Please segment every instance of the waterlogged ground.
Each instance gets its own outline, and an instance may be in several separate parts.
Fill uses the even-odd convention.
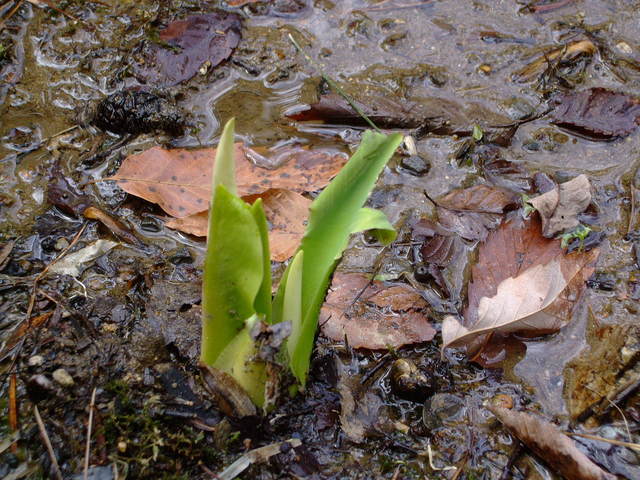
[[[16,449],[2,449],[0,475],[9,478],[48,478],[55,471],[33,417],[37,404],[64,478],[81,478],[91,392],[96,388],[91,478],[210,478],[249,449],[295,437],[303,444],[245,472],[243,478],[420,478],[499,479],[511,458],[511,478],[546,479],[557,477],[539,460],[523,451],[482,405],[499,394],[509,395],[517,407],[537,411],[564,429],[628,442],[638,442],[638,344],[639,272],[631,234],[637,228],[640,151],[640,133],[610,142],[594,142],[557,128],[543,114],[550,94],[600,86],[640,97],[640,46],[638,40],[638,2],[585,0],[526,4],[517,1],[273,0],[235,8],[215,1],[61,2],[56,4],[78,20],[24,1],[0,31],[0,240],[8,253],[0,256],[0,338],[9,345],[24,340],[2,363],[2,435],[10,435],[10,383],[15,379],[20,440]],[[204,241],[165,228],[159,208],[125,194],[111,182],[94,181],[114,173],[125,156],[156,145],[188,147],[216,145],[221,123],[236,116],[238,137],[251,147],[300,144],[349,152],[359,141],[360,128],[297,122],[285,116],[314,101],[320,79],[318,69],[295,50],[290,34],[343,89],[367,103],[367,99],[385,97],[439,109],[445,100],[459,123],[436,134],[403,130],[414,135],[422,162],[410,168],[396,157],[382,175],[370,204],[383,209],[397,226],[409,218],[433,218],[435,209],[429,198],[483,181],[481,170],[459,153],[474,124],[486,130],[527,119],[499,154],[527,173],[517,181],[525,183],[540,171],[562,182],[583,172],[592,181],[597,228],[606,234],[595,273],[568,326],[555,334],[513,343],[500,368],[488,369],[469,362],[461,352],[449,352],[440,360],[440,334],[432,342],[392,352],[353,351],[320,337],[307,393],[290,400],[262,422],[226,420],[209,401],[194,367],[198,353],[199,283]],[[141,84],[134,74],[142,43],[170,21],[219,8],[238,13],[243,20],[242,39],[229,60],[177,86],[152,89],[176,101],[195,125],[182,137],[146,133],[109,152],[119,138],[92,128],[75,128],[80,110],[114,92]],[[121,244],[88,263],[77,277],[53,274],[33,279],[79,235],[75,249],[101,239],[116,240],[105,228],[52,206],[46,199],[55,165],[96,204],[124,222],[145,245]],[[405,231],[399,244],[383,251],[360,236],[355,238],[340,267],[342,271],[379,272],[398,282],[413,275]],[[593,440],[576,439],[585,453],[619,478],[640,478],[638,451]],[[396,357],[413,360],[430,379],[430,391],[406,400],[393,384],[391,366]],[[519,71],[545,54],[588,38],[598,51],[524,75]],[[460,308],[469,272],[462,261],[450,271]],[[44,323],[23,336],[12,333],[29,312]],[[447,306],[438,305],[426,284],[424,297],[433,304],[432,322],[437,331]],[[11,1],[0,6],[4,18],[14,7]]]

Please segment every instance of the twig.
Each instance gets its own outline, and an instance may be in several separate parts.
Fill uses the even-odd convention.
[[[93,418],[94,414],[96,391],[98,390],[94,387],[91,398],[89,410],[89,417],[87,429],[87,435],[85,453],[84,462],[83,479],[88,480],[89,459],[90,455],[90,449],[92,432]]]
[[[371,7],[362,9],[364,11],[375,11],[380,12],[385,11],[406,9],[415,8],[426,6],[430,3],[430,0],[425,0],[421,2],[416,2],[402,5],[382,6]]]
[[[58,480],[64,480],[58,463],[51,443],[44,424],[40,415],[37,405],[34,405],[34,415],[39,428],[40,434],[43,441],[45,445],[51,461],[54,471],[55,475]]]
[[[15,373],[10,374],[9,393],[9,410],[8,414],[9,426],[12,434],[18,431],[18,417],[17,396],[16,392],[17,388],[17,378]],[[12,453],[17,453],[17,446],[14,442],[11,446]]]
[[[447,466],[440,468],[436,467],[433,462],[433,453],[431,448],[430,441],[428,441],[427,446],[427,451],[429,463],[429,465],[433,471],[442,471],[457,470],[457,466]]]
[[[321,66],[303,50],[291,34],[288,34],[290,40],[293,44],[297,51],[303,55],[309,63],[313,65],[320,72],[321,76],[329,85],[333,89],[346,100],[349,104],[373,129],[379,133],[383,133],[376,125],[359,107],[355,102],[336,82],[324,72]]]
[[[18,0],[13,8],[0,22],[0,31],[2,31],[7,21],[10,20],[24,2],[24,0]]]
[[[633,450],[640,451],[640,444],[627,442],[611,439],[609,439],[593,435],[581,433],[563,432],[567,435],[571,436],[584,438],[592,440],[599,441],[615,445],[622,446],[626,447]]]

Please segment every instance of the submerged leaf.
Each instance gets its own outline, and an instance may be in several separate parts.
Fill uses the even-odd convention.
[[[554,425],[538,417],[528,413],[511,410],[497,406],[486,407],[524,444],[530,449],[552,469],[567,480],[615,480],[616,476],[605,471],[589,459],[582,451],[578,449],[574,441],[564,434]]]
[[[419,343],[431,340],[435,334],[426,314],[428,305],[418,292],[407,285],[399,285],[387,287],[381,282],[375,281],[370,283],[368,276],[360,273],[335,273],[332,284],[320,314],[320,322],[323,334],[336,341],[346,340],[351,347],[375,349],[397,348],[407,344]]]
[[[468,291],[468,304],[463,321],[451,316],[445,318],[443,325],[443,348],[466,345],[470,356],[475,355],[487,340],[492,332],[525,332],[538,335],[558,330],[569,320],[572,309],[584,288],[585,282],[592,272],[598,253],[596,249],[586,252],[578,252],[566,255],[562,251],[559,240],[546,239],[540,233],[540,220],[533,216],[522,224],[517,220],[513,220],[490,234],[485,243],[480,246],[477,264],[472,268],[472,279]]]
[[[134,66],[136,76],[144,82],[158,86],[171,86],[191,78],[197,74],[205,64],[209,68],[216,66],[229,57],[241,39],[241,20],[239,16],[233,13],[219,11],[213,13],[194,15],[172,22],[159,32],[159,43],[152,43],[145,47],[142,61]]]
[[[640,100],[629,95],[602,88],[593,88],[587,90],[565,93],[558,96],[554,101],[557,105],[553,114],[553,123],[578,135],[594,140],[611,140],[627,136],[635,130],[640,122]]]

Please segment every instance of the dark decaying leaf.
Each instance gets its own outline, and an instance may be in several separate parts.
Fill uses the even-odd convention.
[[[514,194],[510,192],[496,187],[480,184],[468,188],[454,189],[437,200],[438,205],[445,208],[453,210],[470,211],[481,213],[502,213],[507,206],[514,205],[516,200]]]
[[[574,441],[564,434],[554,425],[538,417],[528,413],[511,410],[497,406],[486,407],[524,444],[530,449],[552,469],[567,480],[615,480],[616,476],[603,470],[578,449]]]
[[[595,249],[588,252],[577,252],[565,255],[558,239],[548,239],[542,236],[540,219],[535,215],[525,221],[514,219],[492,232],[479,249],[478,260],[472,269],[472,278],[468,290],[468,302],[463,321],[450,316],[443,323],[443,348],[450,346],[466,346],[469,355],[473,356],[481,349],[493,332],[508,333],[516,332],[537,335],[558,330],[571,319],[571,313],[585,286],[586,281],[592,273],[599,251]]]
[[[603,88],[593,88],[577,92],[561,93],[555,100],[556,106],[553,116],[553,123],[578,135],[594,140],[611,140],[629,135],[635,130],[640,122],[640,100],[623,93],[616,92]]]
[[[464,106],[454,101],[438,97],[421,98],[415,101],[403,100],[391,95],[384,95],[379,92],[369,93],[370,89],[363,86],[360,93],[354,98],[354,102],[377,126],[385,128],[411,128],[418,129],[420,134],[432,133],[446,135],[456,134],[463,135],[471,135],[473,124],[483,125],[508,123],[509,119],[486,109],[482,105],[472,103]],[[320,121],[330,124],[356,126],[367,126],[366,122],[351,106],[344,98],[334,92],[320,96],[317,102],[312,104],[305,110],[292,113],[287,116],[302,121]]]
[[[172,22],[164,29],[159,32],[159,39],[163,44],[154,43],[146,46],[142,54],[143,60],[134,66],[136,76],[141,80],[155,86],[167,86],[174,85],[191,78],[197,74],[201,67],[211,68],[216,66],[229,57],[239,42],[241,35],[241,20],[239,16],[233,13],[219,11],[214,13],[195,15]]]
[[[423,263],[432,264],[441,267],[447,266],[450,262],[455,250],[455,246],[456,236],[439,225],[429,220],[422,219],[412,228],[412,242],[422,242],[420,249],[420,259]]]
[[[447,230],[455,233],[461,237],[470,241],[485,240],[489,231],[497,227],[502,219],[502,212],[509,207],[515,205],[515,196],[510,192],[499,188],[486,185],[478,185],[467,188],[455,189],[437,200],[437,209],[440,225]]]
[[[324,335],[336,341],[345,341],[345,336],[350,346],[357,348],[382,349],[399,347],[403,345],[430,341],[436,333],[426,316],[427,304],[417,291],[406,285],[397,285],[386,287],[382,282],[374,281],[369,286],[369,276],[359,273],[343,273],[339,272],[334,275],[332,284],[320,314],[320,323]]]
[[[571,230],[579,224],[578,215],[585,211],[591,201],[590,182],[586,175],[582,174],[570,180],[557,186],[551,190],[536,197],[529,199],[529,203],[538,211],[542,220],[542,232],[545,237],[551,238],[560,233]]]

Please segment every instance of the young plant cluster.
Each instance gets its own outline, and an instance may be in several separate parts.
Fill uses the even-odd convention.
[[[402,141],[401,134],[387,135],[366,131],[359,148],[340,172],[311,205],[308,225],[300,246],[282,277],[276,292],[273,296],[267,220],[260,199],[250,205],[237,195],[233,149],[234,123],[233,118],[226,125],[217,151],[213,174],[206,257],[204,266],[201,362],[205,365],[232,378],[259,408],[268,408],[265,397],[271,398],[267,385],[273,381],[272,365],[285,365],[301,387],[305,386],[320,311],[332,273],[346,246],[352,233],[371,229],[385,245],[394,240],[396,233],[383,212],[363,206],[384,167]],[[283,340],[269,345],[273,354],[266,354],[261,345],[259,332],[272,331],[278,325]]]

